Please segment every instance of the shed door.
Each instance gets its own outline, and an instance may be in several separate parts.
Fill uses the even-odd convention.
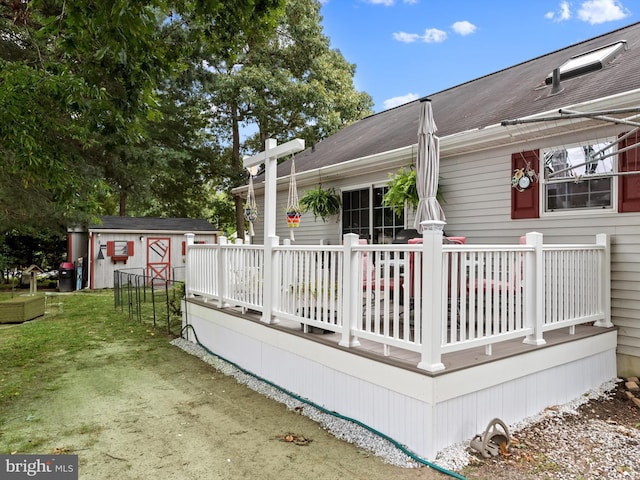
[[[170,280],[170,268],[171,260],[170,256],[171,238],[160,238],[148,237],[147,242],[147,274],[151,282]]]

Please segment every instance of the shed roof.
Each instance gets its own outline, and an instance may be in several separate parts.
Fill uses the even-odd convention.
[[[101,217],[102,223],[89,226],[89,230],[116,230],[139,231],[156,231],[201,232],[214,232],[215,228],[206,220],[202,219],[176,218],[138,217],[105,216]]]
[[[570,46],[428,96],[431,100],[439,136],[441,137],[498,124],[503,121],[551,111],[574,104],[606,97],[640,88],[640,23],[636,23],[602,35]],[[366,117],[344,128],[315,145],[296,155],[296,172],[300,173],[409,146],[416,143],[420,104],[419,99],[406,104]],[[545,84],[546,77],[572,57],[620,41],[626,41],[627,49],[599,70],[562,81],[562,92],[550,96],[552,86]],[[289,162],[283,162],[278,169],[278,177],[289,175]],[[434,71],[438,75],[446,75],[446,72]]]

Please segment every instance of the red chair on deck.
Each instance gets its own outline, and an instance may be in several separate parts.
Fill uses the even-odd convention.
[[[410,298],[414,298],[414,252],[409,253],[409,280]],[[443,237],[443,244],[466,244],[466,236],[459,236],[457,237]],[[417,238],[409,239],[407,244],[423,244],[423,239],[419,237]],[[451,293],[451,285],[449,284],[448,288],[448,292]],[[451,259],[449,262],[449,269],[451,269]],[[422,281],[422,275],[420,272],[420,281]]]
[[[524,268],[524,255],[520,253],[519,269],[517,264],[514,267],[514,272],[516,272],[517,277],[514,284],[510,282],[506,281],[491,279],[482,279],[482,289],[484,293],[489,292],[493,293],[494,291],[501,295],[504,292],[515,292],[519,287],[522,291],[523,286]],[[526,236],[521,236],[518,243],[522,245],[526,244]],[[477,281],[474,285],[476,293],[479,289],[479,284]],[[472,280],[470,279],[467,285],[467,289],[470,289]]]
[[[362,289],[366,290],[368,286],[374,294],[374,296],[376,291],[382,291],[386,290],[393,292],[397,289],[393,278],[376,278],[376,269],[374,264],[369,257],[369,252],[363,252],[362,256],[363,276]],[[360,239],[359,244],[368,244],[367,239]],[[402,289],[402,279],[400,279],[399,289]]]

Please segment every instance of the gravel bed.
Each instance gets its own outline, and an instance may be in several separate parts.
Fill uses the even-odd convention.
[[[570,403],[550,408],[540,413],[508,427],[514,442],[512,449],[516,454],[513,458],[479,459],[470,448],[469,440],[448,447],[439,452],[433,463],[446,470],[459,472],[469,464],[484,463],[483,467],[489,467],[496,478],[528,479],[537,477],[527,475],[519,465],[528,459],[526,452],[518,455],[519,448],[533,447],[545,457],[544,461],[553,466],[544,471],[544,477],[562,480],[603,479],[640,479],[640,430],[626,427],[615,422],[600,418],[584,420],[578,413],[580,407],[593,400],[608,399],[620,379],[613,379]],[[380,457],[390,464],[407,468],[416,468],[420,464],[388,441],[357,424],[326,413],[301,401],[213,355],[197,344],[178,338],[172,344],[208,363],[226,375],[232,376],[240,383],[314,420],[323,428],[338,438],[351,443]]]

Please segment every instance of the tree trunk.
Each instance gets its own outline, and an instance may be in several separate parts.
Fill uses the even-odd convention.
[[[119,216],[123,217],[126,216],[126,201],[127,195],[125,191],[121,189],[120,191],[119,202]]]

